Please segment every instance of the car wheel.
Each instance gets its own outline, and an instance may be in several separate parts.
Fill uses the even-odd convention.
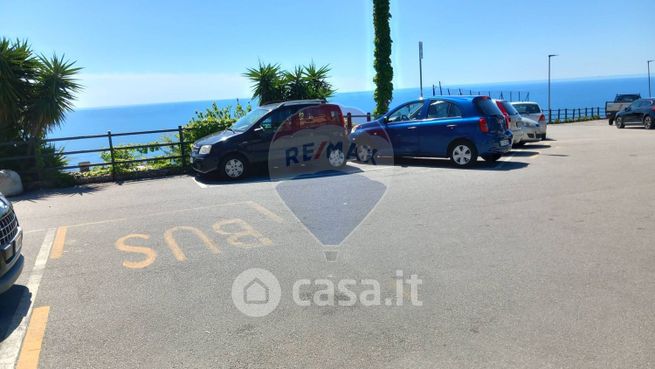
[[[616,117],[615,122],[616,127],[619,129],[623,129],[625,126],[624,122],[622,117]]]
[[[648,115],[646,116],[645,116],[643,121],[644,123],[644,127],[649,130],[654,128],[652,116]]]
[[[503,155],[499,154],[495,154],[491,155],[485,155],[481,157],[487,162],[493,163],[498,161],[501,157]]]
[[[471,142],[467,141],[458,141],[451,145],[449,152],[449,157],[452,163],[459,167],[469,167],[474,164],[477,160],[478,155],[475,146]]]
[[[368,145],[358,145],[357,148],[356,152],[357,160],[360,162],[365,163],[371,160],[373,152],[374,151],[372,147]]]
[[[328,162],[331,168],[341,168],[345,166],[346,164],[346,157],[342,149],[338,148],[331,150],[328,154]]]
[[[609,121],[609,125],[613,125],[614,123],[614,119],[610,118]]]
[[[245,177],[247,172],[248,166],[246,159],[242,156],[237,154],[232,154],[225,157],[221,162],[219,166],[219,172],[222,177],[232,180],[236,180]]]
[[[526,142],[522,141],[520,142],[518,142],[513,145],[513,147],[515,147],[519,148],[525,146]]]

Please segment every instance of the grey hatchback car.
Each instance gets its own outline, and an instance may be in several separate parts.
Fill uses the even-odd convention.
[[[22,243],[23,239],[23,233],[11,203],[0,193],[0,295],[11,288],[23,270],[24,258],[21,254]]]

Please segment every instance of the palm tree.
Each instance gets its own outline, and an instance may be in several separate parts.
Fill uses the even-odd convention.
[[[74,66],[75,63],[54,55],[50,58],[35,55],[26,41],[11,41],[5,38],[0,38],[0,144],[12,141],[12,144],[0,145],[0,157],[23,156],[32,156],[35,160],[2,161],[2,166],[8,169],[18,170],[21,174],[29,173],[28,182],[41,177],[43,168],[61,167],[65,165],[65,159],[58,150],[42,141],[51,130],[63,122],[67,113],[72,111],[75,94],[82,88],[74,78],[81,68]],[[56,177],[57,171],[52,173]]]
[[[306,99],[308,95],[308,90],[306,82],[304,67],[300,66],[296,66],[293,71],[287,71],[283,72],[283,80],[285,87],[285,98],[291,100],[295,100]]]
[[[17,41],[13,42],[3,37],[0,41],[0,141],[17,139],[20,132],[19,124],[32,95],[32,81],[37,78],[40,64],[38,58],[35,57],[26,41]]]
[[[253,92],[253,98],[258,98],[261,105],[262,105],[272,102],[284,100],[284,86],[281,69],[278,64],[264,64],[260,61],[257,68],[249,68],[243,75],[251,80]]]
[[[74,66],[75,62],[68,61],[55,55],[49,59],[44,56],[35,56],[27,42],[18,40],[14,41],[2,38],[0,44],[0,129],[2,141],[19,139],[33,141],[43,139],[47,133],[62,123],[67,112],[72,111],[75,94],[82,88],[73,77],[82,69]]]
[[[328,81],[330,69],[328,65],[317,67],[313,62],[306,66],[296,66],[293,71],[283,71],[279,64],[265,64],[260,61],[258,67],[254,68],[249,68],[243,75],[251,80],[253,92],[253,98],[258,98],[261,105],[272,102],[296,99],[326,99],[333,95],[335,91],[332,86]]]
[[[325,65],[318,68],[313,61],[309,65],[304,68],[305,80],[310,98],[315,98],[326,99],[334,95],[335,91],[332,86],[328,81],[330,69],[329,65]]]
[[[27,120],[24,129],[33,138],[41,139],[49,132],[60,125],[63,121],[67,113],[72,111],[76,92],[81,91],[81,86],[74,77],[82,68],[74,66],[75,62],[68,61],[62,56],[53,55],[50,60],[43,56],[38,57],[41,64],[39,73],[33,87],[34,94],[27,109],[26,116]]]

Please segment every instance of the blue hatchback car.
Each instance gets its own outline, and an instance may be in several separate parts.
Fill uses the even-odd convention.
[[[450,158],[453,164],[459,167],[467,167],[473,165],[479,156],[492,163],[511,150],[512,134],[507,128],[504,116],[492,99],[486,96],[444,96],[409,102],[396,108],[374,121],[353,127],[350,138],[356,149],[355,153],[359,161],[368,162],[374,156],[392,155],[396,157],[439,157]],[[372,138],[378,138],[383,135],[390,142],[389,149],[383,150],[374,146]],[[384,153],[388,150],[393,150],[393,153]]]

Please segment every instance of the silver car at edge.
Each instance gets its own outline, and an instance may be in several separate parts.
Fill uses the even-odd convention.
[[[525,101],[526,102],[512,102],[512,104],[520,114],[523,117],[525,117],[537,122],[539,126],[538,134],[540,139],[546,139],[547,135],[547,122],[545,114],[541,108],[538,103]]]
[[[0,294],[10,289],[23,270],[24,258],[21,253],[23,233],[11,203],[0,192]]]
[[[528,118],[521,116],[519,119],[518,125],[521,129],[523,133],[523,136],[520,142],[515,146],[521,146],[526,143],[533,142],[537,142],[541,141],[540,126],[538,122]]]

